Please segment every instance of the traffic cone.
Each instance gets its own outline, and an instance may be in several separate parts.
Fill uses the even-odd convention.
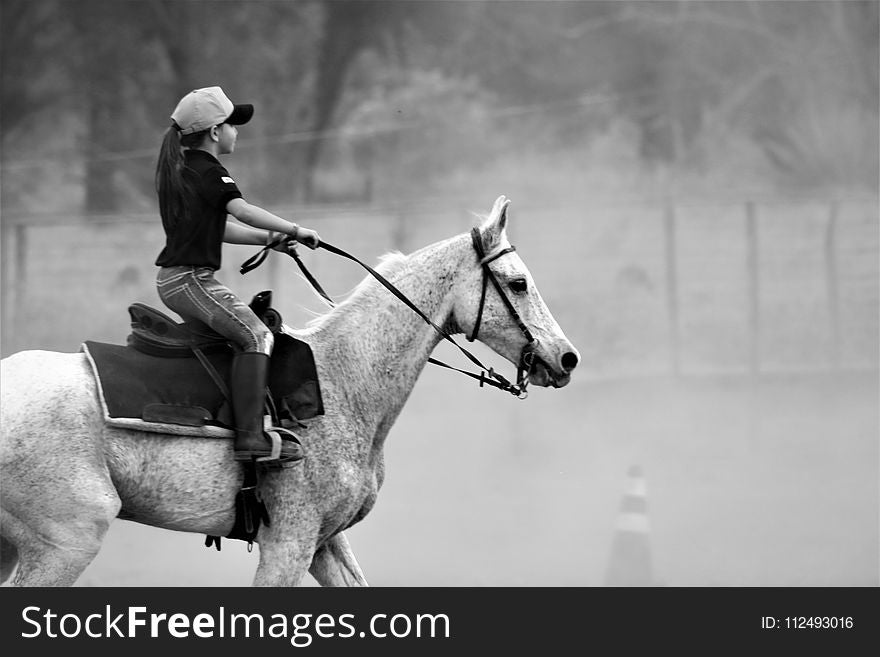
[[[654,586],[652,570],[649,534],[650,530],[647,512],[646,482],[640,466],[632,466],[628,472],[627,490],[622,500],[616,524],[605,580],[605,586],[615,587]]]

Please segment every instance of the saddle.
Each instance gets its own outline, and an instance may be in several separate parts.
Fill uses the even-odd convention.
[[[118,427],[169,434],[209,437],[230,437],[234,435],[227,385],[234,349],[228,341],[205,325],[178,323],[160,311],[140,302],[128,307],[132,329],[125,346],[86,341],[82,347],[88,358],[97,381],[106,424]],[[314,358],[309,345],[283,332],[280,315],[271,306],[271,291],[255,296],[250,306],[274,333],[274,346],[269,373],[267,403],[270,414],[279,427],[292,428],[324,412]]]
[[[93,369],[105,423],[111,426],[157,433],[218,438],[235,437],[227,382],[234,353],[232,344],[205,325],[178,323],[163,313],[142,303],[134,303],[128,308],[132,329],[125,346],[89,341],[83,342],[82,349]],[[255,296],[249,306],[275,334],[267,387],[266,404],[273,425],[289,429],[324,412],[314,358],[309,345],[283,332],[281,317],[271,306],[271,291],[265,291]],[[266,506],[257,493],[259,474],[254,464],[243,464],[244,479],[235,501],[236,512],[235,523],[227,538],[246,541],[250,551],[261,525],[269,526],[270,520]],[[204,545],[221,550],[221,537],[208,535]]]

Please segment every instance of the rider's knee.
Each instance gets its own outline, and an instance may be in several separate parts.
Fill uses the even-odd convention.
[[[249,349],[246,350],[258,353],[262,353],[271,356],[274,345],[274,336],[271,331],[267,329],[266,331],[255,332],[252,345],[249,345]]]

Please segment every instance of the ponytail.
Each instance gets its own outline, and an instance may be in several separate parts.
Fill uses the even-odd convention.
[[[163,139],[157,163],[155,177],[155,183],[159,201],[159,207],[163,225],[167,229],[173,229],[179,220],[188,218],[188,211],[185,201],[186,182],[183,177],[184,161],[180,136],[176,125],[172,125],[166,132]]]
[[[161,146],[155,173],[155,184],[159,200],[159,207],[163,225],[167,229],[174,229],[179,221],[189,219],[189,209],[186,203],[186,194],[189,185],[183,174],[186,165],[183,154],[183,148],[196,148],[204,139],[209,130],[201,131],[181,136],[177,126],[174,122],[165,133]]]

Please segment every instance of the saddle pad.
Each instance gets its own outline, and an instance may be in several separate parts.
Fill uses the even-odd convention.
[[[230,437],[234,435],[228,423],[223,420],[228,416],[225,396],[197,358],[165,358],[149,355],[127,346],[88,341],[82,345],[96,379],[105,422],[111,426],[152,432],[209,437]],[[270,395],[280,420],[306,420],[324,413],[317,374],[311,349],[308,344],[282,333],[275,334],[275,345],[270,367],[269,382]],[[189,419],[185,424],[166,420],[161,422],[144,420],[144,408],[157,407],[180,408]],[[224,382],[228,380],[232,357],[231,351],[223,353],[205,354]]]

